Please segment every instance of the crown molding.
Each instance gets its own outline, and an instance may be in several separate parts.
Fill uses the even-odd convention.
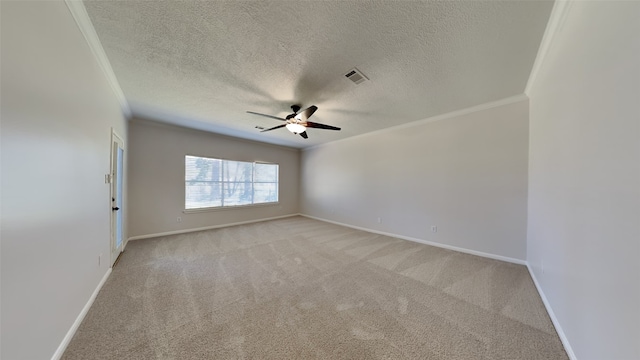
[[[474,106],[442,114],[419,120],[369,132],[362,134],[312,146],[301,149],[303,151],[313,150],[330,144],[334,144],[339,142],[352,140],[358,138],[376,135],[396,130],[418,126],[428,123],[465,115],[480,111],[486,110],[527,100],[529,99],[527,95],[523,94],[514,96],[495,101],[489,102]]]
[[[132,118],[132,113],[130,107],[122,90],[100,41],[82,1],[78,0],[64,0],[71,14],[84,37],[111,87],[121,107],[124,116],[128,119]]]
[[[524,92],[528,96],[530,96],[531,91],[543,63],[554,39],[561,30],[573,1],[561,0],[556,0],[554,4],[542,39],[528,80]]]

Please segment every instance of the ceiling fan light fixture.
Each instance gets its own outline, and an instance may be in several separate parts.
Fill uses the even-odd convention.
[[[246,111],[248,113],[283,121],[280,125],[266,129],[262,128],[260,132],[266,132],[286,127],[288,131],[296,135],[299,135],[305,139],[309,139],[305,129],[312,128],[341,131],[339,127],[308,121],[309,118],[318,110],[317,106],[313,105],[298,113],[300,106],[296,105],[292,105],[292,109],[294,113],[288,115],[284,118],[250,111]]]
[[[286,125],[286,128],[291,132],[295,134],[299,134],[305,131],[306,131],[306,127],[300,124],[296,123],[290,123]]]

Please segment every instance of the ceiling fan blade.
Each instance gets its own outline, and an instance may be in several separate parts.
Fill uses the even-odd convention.
[[[305,139],[309,138],[308,137],[307,133],[306,132],[306,131],[303,132],[299,134],[301,136]]]
[[[250,111],[248,111],[246,112],[252,114],[266,117],[278,120],[285,121],[286,121],[286,119],[270,115],[258,113]]]
[[[287,126],[285,125],[287,124],[284,124],[277,126],[267,129],[260,131],[263,132],[264,132],[273,130]]]
[[[330,130],[341,130],[341,128],[323,124],[313,122],[309,122],[307,121],[304,125],[309,128],[316,128]]]
[[[297,114],[298,115],[294,116],[302,121],[305,121],[310,117],[312,116],[314,112],[318,109],[314,104],[306,109]]]

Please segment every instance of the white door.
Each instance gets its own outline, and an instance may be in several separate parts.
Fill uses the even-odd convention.
[[[113,265],[122,251],[124,246],[123,235],[123,198],[124,144],[122,140],[116,133],[112,131],[111,152],[111,257],[111,266]]]

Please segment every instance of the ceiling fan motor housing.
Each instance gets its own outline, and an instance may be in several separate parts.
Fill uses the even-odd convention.
[[[308,118],[312,116],[318,108],[314,105],[311,106],[299,113],[301,107],[295,104],[291,106],[293,113],[286,116],[285,118],[249,111],[246,112],[257,115],[284,121],[286,123],[267,129],[262,129],[261,132],[265,132],[285,127],[294,134],[300,135],[305,139],[307,139],[306,128],[317,128],[331,130],[342,130],[338,127],[332,126],[308,121]]]

